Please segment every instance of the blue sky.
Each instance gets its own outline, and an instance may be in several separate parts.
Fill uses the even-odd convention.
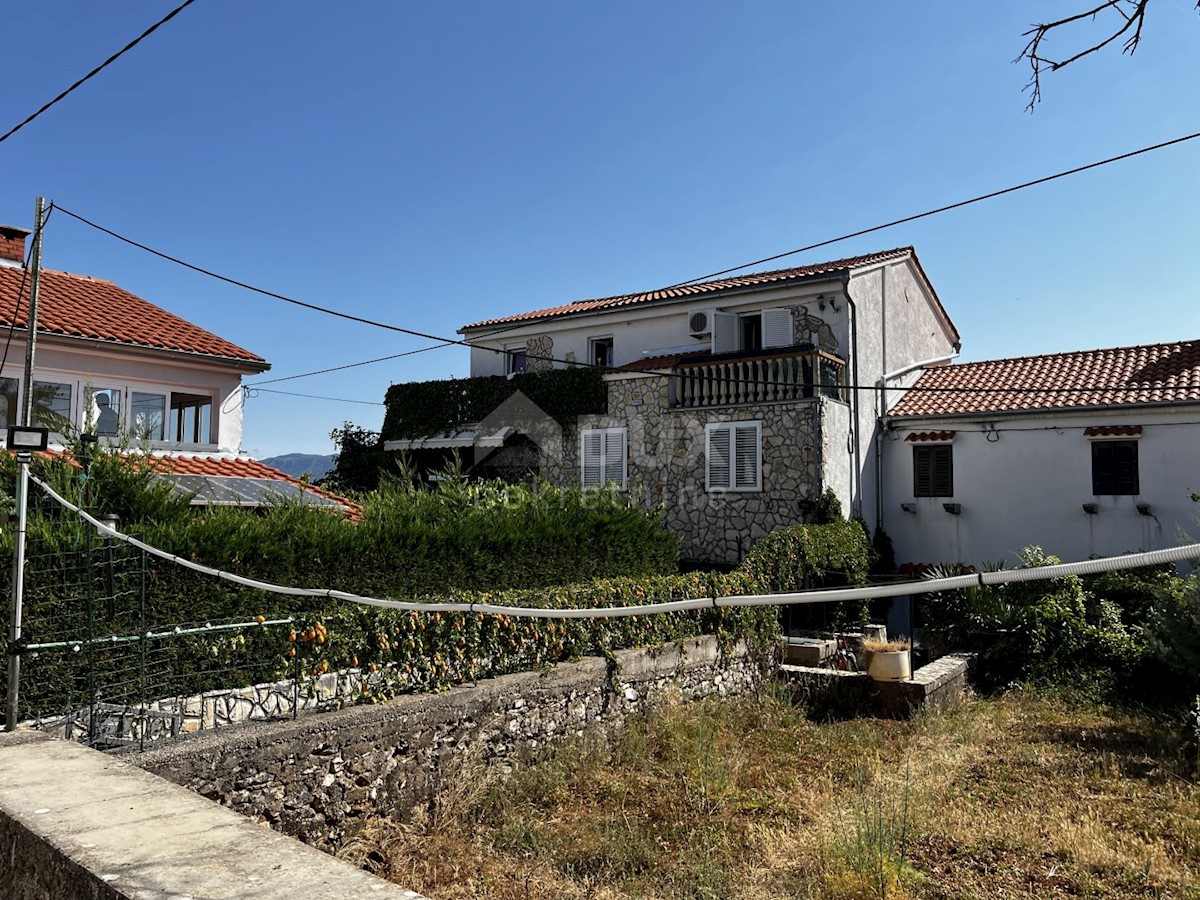
[[[1153,3],[1142,47],[1131,59],[1112,49],[1046,78],[1041,107],[1025,112],[1027,68],[1013,64],[1029,22],[1078,10],[1068,2],[798,4],[794,2],[459,2],[199,0],[125,57],[1,146],[0,221],[29,227],[38,193],[113,229],[204,266],[300,299],[431,333],[452,335],[466,321],[589,297],[650,289],[1200,129],[1200,19],[1189,0]],[[964,360],[1200,337],[1200,140],[1048,185],[818,251],[779,266],[912,243],[963,336]],[[425,342],[278,304],[157,260],[59,215],[46,231],[45,265],[106,278],[270,359],[275,377],[415,349]],[[16,123],[173,7],[175,2],[46,0],[6,7],[6,75],[0,133]],[[247,402],[245,448],[254,455],[331,451],[328,432],[345,420],[378,428],[383,408],[263,393]],[[468,374],[467,350],[454,348],[277,386],[292,391],[379,402],[389,383]]]

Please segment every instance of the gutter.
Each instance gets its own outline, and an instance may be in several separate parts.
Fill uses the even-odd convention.
[[[850,273],[847,269],[842,276],[843,293],[850,308],[851,354],[851,377],[854,387],[851,391],[851,409],[853,425],[853,439],[851,513],[851,518],[861,518],[862,511],[861,485],[862,481],[860,432],[860,401],[857,387],[859,383],[858,355],[858,328],[857,307],[850,293]]]
[[[961,354],[960,344],[954,344],[955,350],[953,354],[923,360],[882,375],[876,383],[879,401],[879,418],[876,433],[876,529],[882,526],[883,504],[883,460],[884,434],[890,427],[891,420],[887,413],[887,382],[903,376],[916,370],[926,368],[941,363],[949,363]]]

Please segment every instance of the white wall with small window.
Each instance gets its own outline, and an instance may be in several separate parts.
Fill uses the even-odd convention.
[[[1175,546],[1188,538],[1200,542],[1200,503],[1191,498],[1200,492],[1200,408],[1147,406],[1120,412],[1052,412],[998,417],[987,421],[950,418],[906,421],[891,433],[884,448],[883,525],[894,543],[898,562],[923,563],[1017,564],[1022,549],[1033,544],[1067,561]],[[939,441],[931,437],[953,431],[953,439]],[[907,436],[925,433],[925,440],[908,441]]]
[[[628,430],[622,426],[617,428],[583,429],[580,433],[580,461],[581,483],[584,488],[598,488],[609,484],[623,489],[627,486],[628,452]]]
[[[711,423],[706,426],[706,489],[711,492],[726,491],[762,491],[762,434],[760,421]]]

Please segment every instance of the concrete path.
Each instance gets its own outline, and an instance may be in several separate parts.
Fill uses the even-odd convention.
[[[0,883],[4,896],[13,900],[94,898],[98,900],[298,900],[424,900],[419,895],[391,884],[261,825],[121,760],[66,741],[53,741],[37,733],[0,734]]]

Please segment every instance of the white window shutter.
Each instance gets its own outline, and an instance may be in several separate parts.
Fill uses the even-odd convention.
[[[737,314],[714,311],[712,325],[712,353],[717,354],[736,352],[739,348],[738,319]]]
[[[793,323],[791,310],[783,308],[770,308],[762,310],[762,348],[778,348],[791,346],[794,342],[793,337]]]
[[[728,425],[709,426],[707,448],[707,476],[709,489],[727,489],[731,487],[731,430]]]
[[[604,472],[603,479],[605,483],[614,483],[623,488],[625,484],[626,474],[626,431],[622,429],[608,429],[603,433],[604,441]]]
[[[760,452],[759,427],[755,424],[733,426],[735,445],[734,488],[755,489],[760,488]]]
[[[603,460],[602,451],[603,431],[587,430],[582,433],[581,444],[581,463],[582,483],[583,487],[597,487],[603,485]]]

